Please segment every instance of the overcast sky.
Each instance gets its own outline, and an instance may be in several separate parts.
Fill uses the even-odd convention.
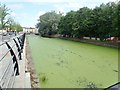
[[[0,0],[0,1],[2,4],[6,4],[7,7],[10,8],[11,12],[11,14],[15,19],[17,21],[24,27],[35,27],[35,26],[40,15],[42,15],[46,12],[51,11],[55,10],[54,11],[58,12],[60,11],[65,13],[71,11],[71,10],[75,10],[75,11],[82,7],[85,7],[86,6],[90,8],[95,8],[93,7],[98,6],[102,3],[107,3],[113,1],[118,1],[116,0]]]

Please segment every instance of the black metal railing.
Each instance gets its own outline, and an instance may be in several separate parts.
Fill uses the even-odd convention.
[[[22,56],[21,54],[23,49],[25,37],[25,34],[22,34],[20,35],[10,39],[9,41],[2,42],[0,45],[0,89],[5,88],[13,88],[14,83],[15,79],[16,76],[20,74],[19,71],[19,65],[18,60],[22,60]]]

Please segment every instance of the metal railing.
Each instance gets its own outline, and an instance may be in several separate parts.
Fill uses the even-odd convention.
[[[19,65],[18,60],[22,60],[22,56],[21,54],[23,49],[25,37],[25,34],[22,34],[20,35],[10,39],[9,41],[2,42],[0,45],[0,89],[5,88],[13,88],[14,83],[15,79],[16,76],[20,74],[19,71]]]

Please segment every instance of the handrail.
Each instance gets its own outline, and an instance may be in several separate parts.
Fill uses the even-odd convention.
[[[3,60],[5,56],[9,53],[10,49],[8,49],[8,50],[2,57],[0,61],[2,61],[2,58]]]
[[[0,69],[0,90],[3,88],[6,88],[13,87],[14,83],[15,77],[20,74],[19,71],[19,67],[18,63],[19,65],[18,61],[21,60],[22,60],[22,56],[21,55],[24,44],[25,36],[25,34],[23,34],[18,36],[17,36],[10,39],[11,40],[7,40],[4,42],[0,43],[0,48],[4,47],[6,51],[1,55],[3,56],[0,56],[0,66],[1,66]],[[1,64],[6,64],[4,65]]]
[[[3,72],[2,76],[0,78],[0,82],[2,80],[5,74],[8,69],[9,65],[10,67],[11,62],[10,60],[8,65],[7,63],[7,66]]]

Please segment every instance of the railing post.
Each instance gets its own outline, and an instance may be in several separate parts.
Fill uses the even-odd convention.
[[[24,32],[22,39],[22,46],[23,44],[22,49],[23,49],[25,38],[25,34]]]
[[[20,37],[21,41],[21,47],[22,45],[21,49],[23,49],[25,37],[25,33]]]
[[[17,37],[19,44],[20,42],[20,45],[21,49],[20,47],[21,51],[22,52],[24,44],[25,36],[25,32],[21,37]]]
[[[17,62],[16,63],[14,67],[14,71],[17,67],[16,75],[19,75],[19,68],[17,59],[15,54],[11,47],[8,43],[7,41],[6,44],[8,48],[10,51],[11,56],[13,56],[13,63]]]
[[[17,37],[19,43],[21,48],[20,48],[22,51],[22,44],[20,38],[21,37]]]
[[[22,60],[21,51],[21,50],[16,40],[14,39],[13,39],[17,47],[17,48],[19,55],[19,60]]]

